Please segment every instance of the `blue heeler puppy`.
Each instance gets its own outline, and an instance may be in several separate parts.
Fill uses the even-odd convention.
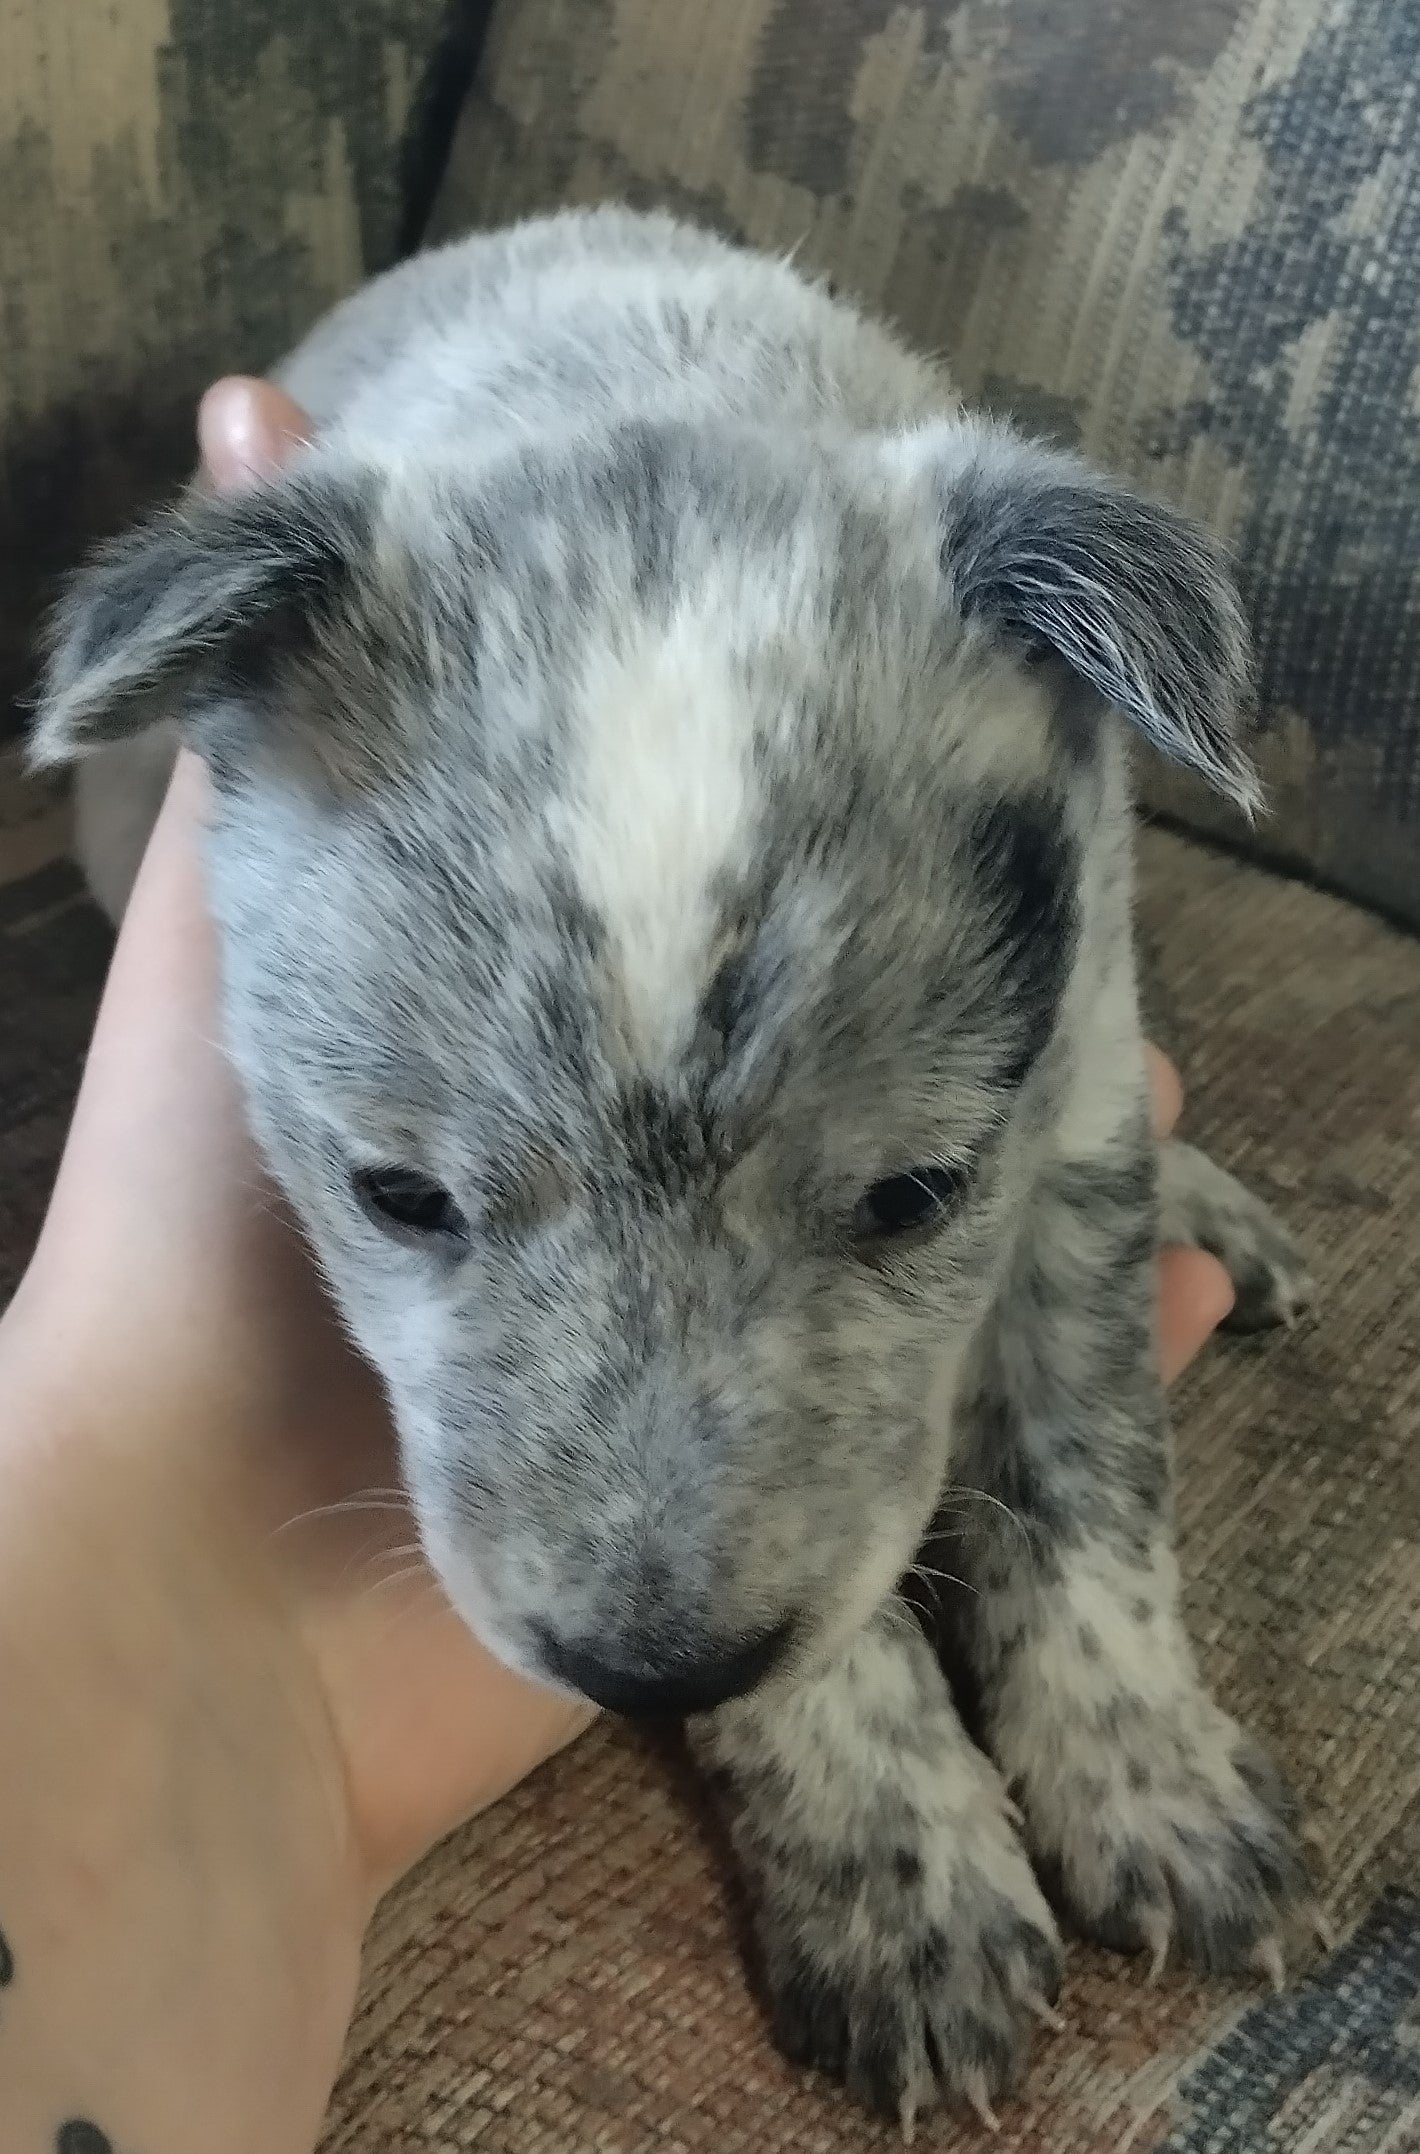
[[[108,748],[81,776],[94,879],[116,906],[178,728],[216,781],[209,876],[225,954],[228,1035],[258,1134],[358,1343],[386,1381],[426,1550],[454,1605],[502,1657],[617,1710],[682,1714],[727,1811],[754,1905],[763,1976],[782,2046],[904,2122],[941,2092],[989,2112],[1058,1987],[1060,1916],[1112,1944],[1217,1970],[1280,1964],[1280,1938],[1306,1895],[1287,1798],[1267,1762],[1202,1688],[1179,1618],[1166,1420],[1151,1331],[1159,1233],[1217,1249],[1255,1322],[1286,1315],[1306,1290],[1291,1244],[1255,1201],[1195,1153],[1151,1141],[1134,974],[1126,736],[1132,731],[1248,806],[1255,784],[1238,733],[1247,639],[1211,544],[1180,518],[961,410],[941,375],[790,268],[654,216],[566,215],[415,259],[319,325],[281,374],[322,431],[289,472],[239,499],[189,499],[100,555],[59,612],[34,744],[45,764]],[[955,1579],[948,1679],[898,1589],[931,1528]]]

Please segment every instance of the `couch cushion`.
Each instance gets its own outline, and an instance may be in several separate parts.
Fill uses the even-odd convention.
[[[56,582],[98,534],[112,530],[184,475],[191,464],[195,398],[217,372],[271,364],[317,314],[394,256],[426,188],[421,158],[443,126],[429,99],[458,57],[447,36],[452,12],[471,19],[479,10],[445,0],[306,0],[297,8],[262,0],[237,8],[132,0],[117,8],[80,0],[5,0],[0,56],[0,737],[18,729],[13,698],[33,681],[36,621]]]
[[[827,0],[502,0],[481,81],[467,109],[437,220],[445,233],[570,201],[615,197],[670,205],[767,246],[786,247],[897,319],[917,342],[948,354],[964,393],[1082,445],[1109,465],[1201,513],[1236,547],[1259,642],[1272,816],[1238,840],[1415,920],[1420,919],[1420,172],[1420,8],[1394,0]],[[1220,812],[1191,786],[1150,773],[1154,804],[1215,830]]]

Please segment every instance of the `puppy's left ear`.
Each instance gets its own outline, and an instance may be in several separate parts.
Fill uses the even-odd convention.
[[[1250,815],[1259,805],[1261,788],[1241,738],[1251,702],[1251,644],[1230,573],[1214,540],[1187,518],[1110,483],[1073,457],[1028,442],[1000,425],[967,419],[926,429],[895,445],[895,452],[929,474],[937,507],[941,566],[958,613],[1026,655],[1053,654],[1106,702],[1120,710],[1161,753],[1200,775]]]

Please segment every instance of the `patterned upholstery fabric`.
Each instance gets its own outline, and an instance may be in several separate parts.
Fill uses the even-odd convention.
[[[117,7],[86,0],[6,0],[0,11],[0,715],[0,738],[19,729],[15,699],[33,680],[36,619],[54,584],[98,533],[114,529],[190,468],[195,398],[218,371],[268,365],[321,310],[394,255],[427,181],[422,159],[440,118],[426,92],[435,57],[453,56],[448,0],[244,0],[239,7],[192,0],[125,0]]]
[[[1069,441],[1206,517],[1235,547],[1259,639],[1270,818],[1230,838],[1416,921],[1420,914],[1420,256],[1420,6],[1409,0],[677,0],[504,0],[440,211],[445,233],[567,201],[613,196],[668,204],[763,244],[789,247],[949,358],[963,392]],[[1220,812],[1190,788],[1149,773],[1150,799],[1203,828],[1218,828]]]

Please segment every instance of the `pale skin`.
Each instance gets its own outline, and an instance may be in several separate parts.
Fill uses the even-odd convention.
[[[185,759],[173,784],[120,938],[52,1205],[30,1269],[0,1329],[0,2145],[42,2153],[311,2154],[354,2006],[361,1939],[376,1899],[438,1838],[501,1795],[586,1726],[591,1714],[508,1673],[449,1614],[416,1554],[381,1394],[338,1334],[301,1245],[255,1157],[217,1040],[215,956],[198,861],[204,773]],[[230,489],[278,467],[307,432],[304,415],[270,385],[228,379],[205,398],[198,429],[206,482]],[[1159,1348],[1170,1380],[1191,1360],[1231,1304],[1227,1275],[1200,1251],[1167,1250],[1160,1261]],[[1156,1054],[1152,1066],[1159,1130],[1171,1130],[1182,1106],[1177,1074]]]

